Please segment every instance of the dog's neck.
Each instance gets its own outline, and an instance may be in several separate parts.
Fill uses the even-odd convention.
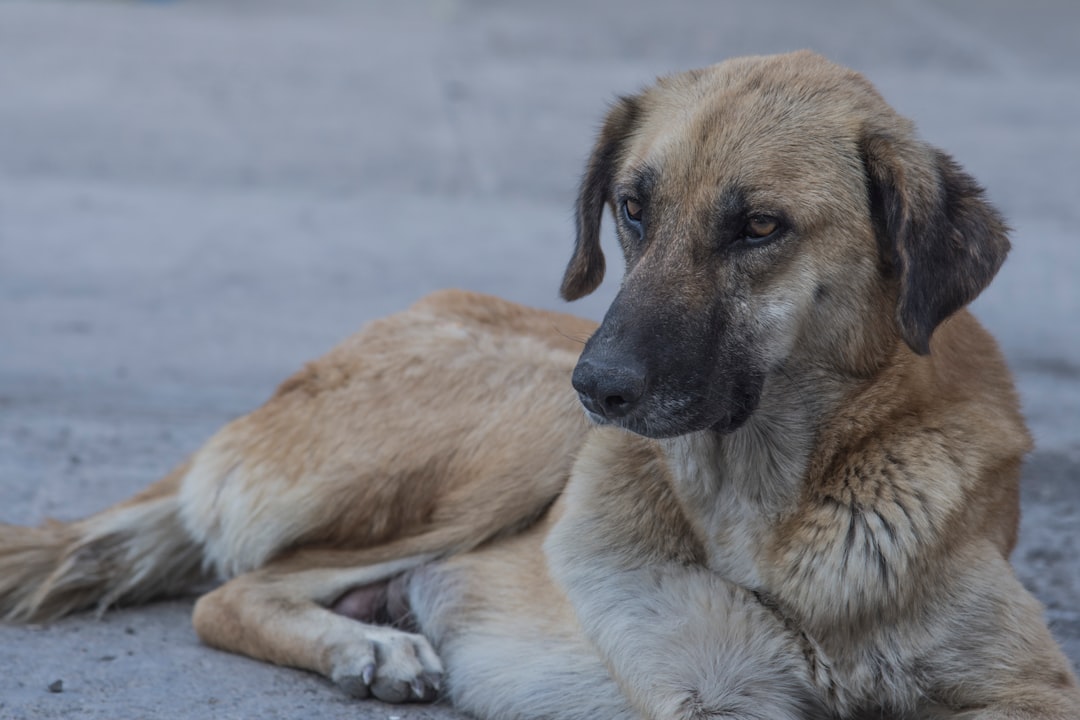
[[[758,408],[741,428],[725,434],[707,430],[661,441],[671,470],[674,491],[705,543],[711,568],[747,588],[759,586],[754,556],[776,518],[792,508],[798,500],[820,422],[842,395],[841,384],[824,377],[798,377],[790,373],[775,373],[767,380]]]
[[[740,428],[728,434],[707,430],[660,441],[670,460],[679,492],[691,493],[706,505],[736,501],[758,508],[758,512],[771,516],[786,511],[796,499],[819,428],[821,418],[829,416],[844,395],[845,382],[820,374],[777,372],[770,375],[764,387],[758,408]]]

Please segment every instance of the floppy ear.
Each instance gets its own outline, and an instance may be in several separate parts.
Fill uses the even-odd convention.
[[[914,140],[899,140],[887,133],[874,133],[863,140],[863,154],[869,181],[870,204],[881,252],[889,271],[899,278],[897,319],[903,340],[918,354],[928,354],[931,334],[942,321],[971,301],[987,286],[1002,264],[1009,249],[1008,229],[999,213],[985,199],[983,189],[946,154]]]
[[[626,141],[635,127],[640,111],[637,99],[632,97],[621,97],[609,112],[591,155],[580,185],[576,208],[576,239],[573,255],[565,271],[560,293],[565,300],[572,301],[591,293],[602,281],[605,270],[605,260],[600,245],[600,226],[604,208],[611,200],[611,184]]]

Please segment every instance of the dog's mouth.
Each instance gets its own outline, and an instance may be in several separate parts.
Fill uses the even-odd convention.
[[[715,385],[700,393],[679,393],[647,392],[633,400],[605,398],[599,401],[595,396],[579,390],[579,398],[587,418],[595,424],[619,427],[630,432],[654,439],[671,438],[705,430],[725,434],[737,430],[752,416],[759,404],[763,385],[762,378],[752,375],[719,390]]]

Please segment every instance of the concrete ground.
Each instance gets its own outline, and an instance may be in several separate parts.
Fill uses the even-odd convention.
[[[921,0],[887,3],[835,0],[541,2],[200,0],[165,2],[6,0],[0,3],[0,521],[35,524],[46,517],[77,518],[127,496],[179,461],[224,422],[258,404],[286,374],[372,318],[400,308],[431,289],[460,285],[547,307],[561,307],[555,293],[571,242],[570,207],[580,167],[607,102],[669,71],[707,64],[731,55],[811,47],[867,73],[889,100],[982,180],[1015,229],[1015,251],[996,283],[975,305],[1010,357],[1038,443],[1025,472],[1023,538],[1014,558],[1023,581],[1044,601],[1054,631],[1075,661],[1080,661],[1080,247],[1080,90],[1080,5],[1070,0]],[[190,598],[93,618],[81,615],[48,627],[0,627],[0,718],[452,718],[446,708],[396,707],[350,701],[323,679],[201,647],[189,625]],[[576,311],[599,317],[616,284],[610,281]]]

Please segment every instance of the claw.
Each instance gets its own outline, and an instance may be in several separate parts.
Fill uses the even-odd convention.
[[[430,672],[425,672],[423,678],[429,687],[437,694],[441,689],[441,675]]]
[[[369,664],[362,670],[362,679],[364,684],[370,687],[374,679],[376,668],[375,664]]]
[[[424,683],[419,679],[414,679],[410,684],[413,694],[416,699],[424,699],[425,691]]]

